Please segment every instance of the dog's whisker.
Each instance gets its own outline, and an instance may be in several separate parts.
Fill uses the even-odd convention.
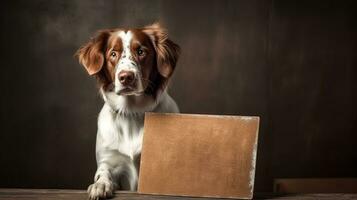
[[[141,78],[142,83],[143,82],[145,82],[149,85],[146,86],[150,88],[150,89],[154,89],[155,87],[154,81],[153,83],[151,80],[143,78]]]

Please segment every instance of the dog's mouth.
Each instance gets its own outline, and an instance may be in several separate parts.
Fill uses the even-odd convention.
[[[142,83],[140,80],[142,79],[135,78],[135,79],[128,83],[116,81],[113,88],[116,95],[123,96],[133,96],[131,95],[139,96],[143,94],[145,89],[142,87]]]
[[[143,94],[143,91],[138,91],[138,89],[136,88],[130,87],[126,87],[121,89],[117,92],[116,93],[117,95],[128,96],[133,96],[131,95],[139,96]]]
[[[116,92],[118,96],[119,95],[130,95],[134,93],[135,93],[135,88],[131,87],[125,87]]]

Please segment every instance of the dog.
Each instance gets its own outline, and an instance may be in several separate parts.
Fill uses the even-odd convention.
[[[88,187],[88,194],[90,199],[110,198],[116,189],[135,191],[137,187],[143,136],[144,112],[151,112],[179,113],[177,104],[167,92],[167,86],[176,66],[180,51],[180,47],[168,38],[167,31],[157,23],[142,28],[124,29],[120,28],[101,30],[87,43],[78,50],[76,54],[80,64],[84,66],[88,74],[96,77],[101,95],[105,103],[99,114],[96,144],[96,152],[97,170],[94,177],[94,183]]]

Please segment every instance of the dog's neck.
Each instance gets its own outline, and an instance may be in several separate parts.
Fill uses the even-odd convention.
[[[149,112],[154,110],[161,100],[161,98],[162,94],[158,95],[155,97],[151,95],[145,94],[140,95],[138,96],[132,95],[128,96],[120,95],[116,94],[114,91],[110,90],[105,90],[101,88],[100,91],[101,95],[105,102],[105,103],[109,105],[112,110],[113,113],[117,113],[119,115],[133,115],[144,114],[145,112]],[[162,93],[166,93],[166,90],[162,92]]]

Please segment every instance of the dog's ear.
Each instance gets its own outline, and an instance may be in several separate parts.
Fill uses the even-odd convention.
[[[75,54],[79,61],[81,65],[83,65],[89,74],[90,75],[92,75],[98,73],[102,68],[104,64],[105,60],[105,50],[107,43],[107,41],[110,35],[110,30],[102,30],[97,33],[95,37],[91,38],[89,42],[80,48]]]
[[[153,44],[157,54],[157,65],[159,73],[165,78],[169,78],[172,74],[175,68],[180,52],[180,47],[168,38],[168,34],[166,30],[167,29],[162,28],[159,23],[154,23],[154,24],[147,26],[142,29],[144,33],[146,33],[150,38]]]

